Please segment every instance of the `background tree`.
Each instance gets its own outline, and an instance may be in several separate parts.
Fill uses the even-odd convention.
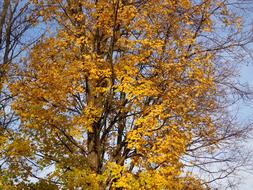
[[[9,182],[11,181],[7,181],[9,175],[15,175],[9,173],[6,169],[10,155],[9,155],[12,150],[8,148],[8,144],[11,144],[17,136],[21,134],[17,134],[18,130],[18,118],[11,108],[11,104],[13,97],[9,90],[9,83],[14,75],[13,70],[17,65],[20,58],[21,54],[25,55],[25,53],[29,46],[36,40],[36,36],[39,36],[41,32],[39,32],[35,35],[27,32],[35,22],[37,17],[32,17],[32,12],[31,5],[28,1],[14,0],[4,0],[0,2],[0,188],[3,188],[2,183]],[[8,184],[5,188],[9,188]]]
[[[240,90],[233,80],[234,66],[226,57],[237,52],[243,52],[239,49],[249,42],[249,38],[241,32],[240,18],[233,13],[232,2],[211,0],[203,1],[158,1],[154,0],[142,1],[110,1],[102,0],[96,1],[58,0],[56,1],[34,1],[34,5],[38,11],[37,15],[42,17],[46,22],[56,22],[56,35],[44,38],[34,46],[23,67],[17,70],[17,78],[10,87],[13,95],[17,97],[12,106],[20,118],[19,136],[7,148],[10,153],[7,167],[13,173],[17,188],[40,188],[46,184],[54,189],[142,189],[207,189],[211,187],[210,183],[216,180],[225,178],[245,163],[246,156],[231,154],[231,148],[235,148],[235,143],[246,138],[249,128],[234,125],[226,112],[232,96],[228,93],[247,95],[247,92]],[[191,167],[206,172],[207,178],[201,178],[199,173],[190,172]],[[219,163],[224,164],[215,172],[206,166]],[[31,184],[30,176],[39,179],[37,186]],[[49,171],[41,177],[36,174],[45,170]]]

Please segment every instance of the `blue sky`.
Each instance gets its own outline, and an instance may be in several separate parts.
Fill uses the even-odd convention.
[[[239,103],[239,107],[238,118],[240,122],[244,123],[249,122],[253,123],[253,102],[247,101],[249,102],[241,102]],[[253,89],[253,60],[251,60],[248,65],[243,65],[240,71],[240,75],[239,77],[240,81],[244,83],[248,83],[251,88],[252,91]],[[238,188],[240,190],[252,190],[253,188],[253,170],[251,171],[238,173],[238,177],[242,178],[241,179],[241,183]],[[251,151],[253,151],[253,139],[252,137],[246,144]],[[253,169],[253,165],[252,168],[250,169]],[[253,21],[253,16],[252,19]]]
[[[238,115],[238,119],[242,124],[249,123],[253,123],[253,95],[251,101],[242,102],[244,101],[239,102],[237,106],[239,108]],[[251,91],[253,92],[253,57],[252,57],[248,59],[247,63],[242,63],[241,67],[239,65],[240,71],[240,76],[238,76],[239,81],[242,83],[247,83],[249,86]],[[246,29],[249,29],[251,33],[252,31],[253,33],[253,1],[248,1],[244,0],[240,2],[250,3],[249,4],[245,4],[244,8],[246,8],[245,10],[239,13],[242,17],[245,23]],[[253,165],[252,165],[247,172],[239,172],[237,177],[241,178],[241,182],[239,186],[238,187],[239,190],[252,190],[253,188]],[[246,142],[247,149],[248,147],[250,151],[252,151],[252,164],[253,162],[253,132],[250,139]],[[249,51],[248,52],[253,55],[253,42],[247,46],[247,47]],[[234,113],[238,110],[234,109]],[[233,113],[233,108],[232,111]]]

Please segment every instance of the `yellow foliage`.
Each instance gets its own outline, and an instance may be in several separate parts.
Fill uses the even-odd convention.
[[[55,169],[47,178],[59,182],[59,188],[68,189],[115,189],[119,188],[132,190],[143,189],[157,190],[166,189],[205,189],[198,177],[185,176],[184,165],[181,159],[186,153],[186,149],[195,137],[214,137],[216,132],[210,112],[215,105],[216,85],[214,81],[214,55],[210,52],[204,50],[197,40],[198,32],[212,32],[212,21],[210,11],[217,1],[205,1],[198,5],[189,0],[174,1],[169,0],[161,1],[153,0],[140,2],[134,1],[78,1],[42,0],[34,1],[34,5],[40,7],[39,14],[46,20],[54,19],[60,23],[55,37],[46,37],[34,46],[30,54],[26,68],[18,72],[21,78],[9,86],[12,92],[17,97],[12,106],[19,115],[22,125],[22,132],[36,145],[33,150],[41,156],[35,161],[43,168],[53,162]],[[12,156],[21,155],[27,156],[31,155],[29,141],[15,140],[9,147]],[[196,21],[203,16],[199,31],[196,31]],[[228,15],[228,11],[224,8],[221,15]]]

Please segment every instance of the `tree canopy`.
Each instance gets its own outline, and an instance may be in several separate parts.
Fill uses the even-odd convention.
[[[245,157],[238,157],[237,152],[231,151],[237,143],[245,138],[250,128],[233,124],[227,113],[226,107],[232,98],[230,92],[246,94],[232,82],[234,64],[223,58],[238,51],[250,41],[242,32],[241,18],[234,13],[230,1],[212,0],[101,0],[90,1],[80,0],[35,0],[30,2],[33,10],[30,15],[38,19],[31,24],[45,23],[52,26],[52,34],[48,33],[32,46],[28,55],[22,58],[20,63],[10,70],[14,77],[10,77],[3,83],[9,91],[12,97],[10,105],[18,119],[13,127],[4,132],[0,138],[0,153],[2,161],[0,188],[7,189],[154,189],[196,190],[211,189],[213,180],[225,178],[238,167],[245,163]],[[225,164],[214,173],[207,166],[214,163]],[[190,168],[197,168],[209,177],[202,179],[200,172],[194,173]]]

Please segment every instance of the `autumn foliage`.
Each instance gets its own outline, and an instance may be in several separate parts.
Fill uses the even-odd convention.
[[[217,24],[236,33],[240,32],[240,18],[231,13],[225,1],[215,0],[196,1],[184,0],[139,0],[99,0],[93,1],[79,0],[33,0],[34,16],[38,16],[38,21],[51,25],[52,34],[47,34],[31,48],[29,56],[22,58],[22,65],[11,70],[17,75],[6,83],[13,97],[12,108],[19,118],[16,129],[12,130],[13,137],[0,137],[1,156],[7,159],[3,178],[0,177],[0,187],[8,189],[88,189],[142,189],[159,190],[166,189],[185,190],[210,189],[207,180],[189,171],[186,167],[202,165],[200,161],[192,158],[200,152],[207,155],[217,152],[228,139],[243,137],[242,130],[236,130],[225,122],[225,111],[222,106],[221,97],[225,96],[221,82],[227,79],[221,77],[224,69],[217,61],[219,50],[231,49],[236,42],[232,41],[216,45],[210,38],[216,31]],[[38,172],[45,173],[37,176]]]

